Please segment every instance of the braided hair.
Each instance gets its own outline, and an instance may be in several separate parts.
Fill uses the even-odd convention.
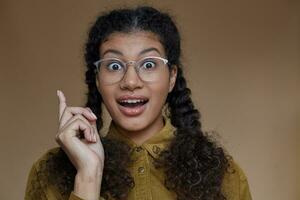
[[[176,129],[175,136],[172,140],[169,147],[159,155],[159,159],[155,161],[156,166],[162,168],[165,174],[165,186],[176,193],[177,199],[200,200],[222,200],[226,199],[221,190],[222,182],[225,173],[228,166],[228,159],[223,149],[220,147],[201,130],[200,113],[194,106],[191,96],[191,91],[187,86],[183,73],[180,59],[181,55],[180,34],[174,22],[169,14],[160,11],[154,8],[144,6],[130,9],[116,9],[99,16],[96,21],[91,27],[85,49],[85,58],[87,69],[85,76],[85,82],[88,86],[87,99],[85,106],[90,107],[97,116],[97,126],[98,132],[103,127],[102,110],[102,97],[97,88],[94,62],[99,59],[99,48],[104,40],[111,34],[115,32],[129,33],[132,31],[147,31],[156,34],[165,49],[166,55],[169,62],[169,70],[173,64],[177,66],[177,75],[175,84],[173,89],[168,95],[165,103],[171,123]],[[106,138],[102,138],[102,142],[105,150],[105,162],[101,190],[101,196],[110,196],[116,199],[125,199],[132,187],[134,187],[134,181],[128,169],[131,163],[130,154],[130,149],[126,144]],[[68,194],[73,190],[74,177],[76,173],[75,169],[70,162],[64,152],[61,150],[48,160],[46,165],[49,177],[64,194]],[[60,174],[64,174],[63,178]]]
[[[154,33],[159,36],[160,41],[164,47],[169,63],[178,67],[178,72],[174,88],[168,95],[166,102],[169,112],[169,117],[173,126],[177,127],[176,136],[167,150],[161,153],[160,158],[157,162],[157,166],[163,168],[166,175],[166,186],[175,191],[179,199],[225,199],[221,191],[221,186],[224,173],[227,167],[227,159],[222,148],[217,146],[214,142],[209,140],[207,136],[201,131],[200,115],[199,111],[195,109],[191,97],[191,91],[187,86],[186,81],[183,75],[182,66],[180,59],[181,51],[179,31],[171,18],[167,13],[163,13],[151,7],[138,7],[134,9],[125,9],[115,10],[98,18],[96,22],[92,27],[89,35],[89,39],[86,45],[86,52],[85,56],[88,69],[86,73],[86,82],[89,88],[87,105],[99,116],[101,115],[101,94],[99,94],[95,81],[95,76],[93,63],[99,58],[99,46],[103,40],[107,38],[112,32],[123,32],[128,33],[135,30],[148,31]],[[102,190],[107,189],[107,192],[114,188],[116,183],[121,183],[118,179],[115,183],[111,183],[110,178],[106,178]],[[126,186],[131,187],[125,182],[130,180],[129,173],[124,173],[121,178],[125,181],[120,186],[120,190],[129,191]],[[115,163],[115,167],[122,167],[123,165],[116,164],[117,161],[107,155],[108,159]],[[120,169],[114,168],[111,175],[104,173],[104,176],[111,176]],[[105,141],[104,144],[105,151],[108,155],[110,150],[116,148],[106,148]],[[98,128],[102,127],[101,116],[98,119]],[[113,166],[106,161],[105,166],[109,167]],[[109,184],[115,185],[113,187],[105,187]]]

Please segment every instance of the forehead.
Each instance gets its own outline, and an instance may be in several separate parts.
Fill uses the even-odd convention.
[[[126,33],[121,32],[117,32],[113,33],[104,41],[100,47],[100,56],[102,57],[103,53],[104,53],[108,50],[116,50],[120,52],[125,56],[135,56],[144,50],[150,48],[154,48],[158,50],[159,51],[155,53],[161,55],[159,56],[164,56],[165,54],[164,48],[159,39],[158,35],[155,34],[151,32],[143,31],[136,31],[132,32]]]

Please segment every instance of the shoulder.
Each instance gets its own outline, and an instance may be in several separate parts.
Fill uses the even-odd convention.
[[[42,170],[41,169],[41,167],[42,163],[47,162],[50,158],[51,157],[55,155],[59,154],[60,151],[62,151],[60,147],[53,147],[55,148],[51,148],[46,151],[33,163],[33,167],[38,171]]]
[[[244,181],[245,180],[247,180],[247,178],[243,170],[237,162],[231,157],[228,160],[228,167],[227,171],[225,175],[225,177],[229,178],[233,178]]]
[[[54,147],[56,148],[52,148],[46,151],[38,158],[34,161],[32,165],[30,170],[29,177],[30,178],[34,177],[36,179],[40,181],[43,181],[45,177],[44,175],[45,173],[45,167],[50,158],[56,155],[58,155],[61,150],[60,147]]]
[[[63,151],[60,147],[55,147],[48,150],[41,155],[33,164],[28,177],[26,189],[25,194],[25,200],[39,199],[42,200],[59,199],[80,200],[84,200],[78,196],[77,196],[72,190],[70,194],[66,193],[61,193],[61,191],[57,189],[57,184],[50,183],[48,179],[45,175],[46,173],[44,164],[47,164],[48,161],[53,158],[59,159],[63,158],[63,159],[67,158],[64,156],[66,156]],[[100,200],[104,200],[105,199],[100,197]],[[67,177],[64,178],[67,179]]]
[[[48,199],[54,197],[59,197],[59,195],[52,187],[49,187],[49,183],[45,172],[45,165],[44,165],[49,159],[52,155],[56,155],[60,150],[60,149],[61,148],[57,147],[56,148],[52,148],[48,150],[39,157],[33,164],[28,175],[25,193],[25,200],[38,199]]]
[[[237,162],[231,157],[228,160],[228,168],[224,176],[222,187],[223,192],[227,198],[227,199],[238,200],[252,200],[251,196],[247,178],[244,172]]]

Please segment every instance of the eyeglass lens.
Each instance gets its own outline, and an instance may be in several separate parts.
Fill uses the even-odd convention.
[[[126,63],[120,60],[112,58],[113,59],[106,59],[99,62],[99,75],[100,81],[106,84],[112,84],[121,81],[126,73],[129,66],[129,64],[133,64],[138,75],[140,79],[146,82],[154,82],[159,81],[167,68],[165,63],[163,59],[159,58],[154,58],[150,57],[141,60],[137,62],[130,62]]]

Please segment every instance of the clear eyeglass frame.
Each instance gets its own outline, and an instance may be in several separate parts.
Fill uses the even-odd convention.
[[[111,82],[111,84],[121,81],[126,73],[127,73],[128,67],[128,65],[133,65],[137,74],[141,80],[145,81],[140,76],[139,71],[139,67],[140,67],[139,63],[143,63],[143,61],[150,59],[158,59],[162,61],[164,65],[166,65],[168,64],[168,60],[165,58],[160,57],[156,56],[146,56],[148,57],[144,57],[139,60],[135,61],[131,61],[125,62],[123,60],[116,58],[107,58],[101,59],[93,63],[96,67],[95,73],[99,73],[100,69],[100,66],[101,62],[109,60],[114,60],[119,62],[125,67],[125,71],[122,78],[121,79],[117,81]],[[146,82],[148,82],[147,80]]]

